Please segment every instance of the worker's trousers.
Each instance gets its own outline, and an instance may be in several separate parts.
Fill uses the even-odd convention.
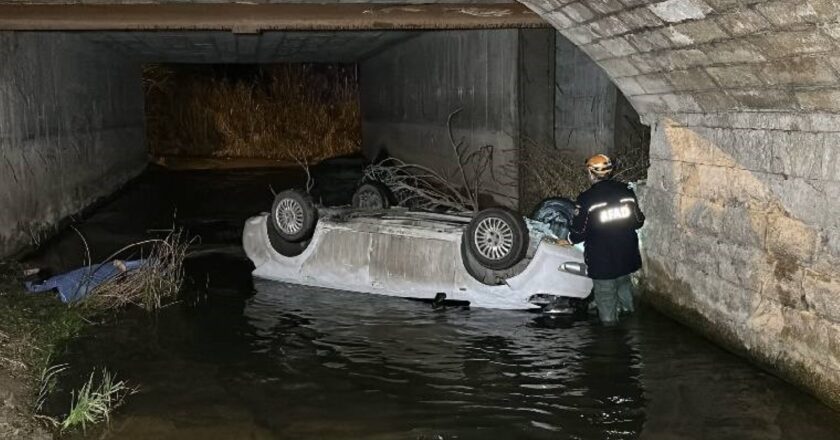
[[[621,312],[634,312],[633,295],[633,287],[630,274],[613,279],[601,280],[597,279],[593,280],[593,284],[594,300],[596,304],[600,320],[605,324],[613,324],[617,322]]]

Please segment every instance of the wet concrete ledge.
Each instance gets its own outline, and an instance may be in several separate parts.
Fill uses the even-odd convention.
[[[301,168],[300,166],[292,162],[270,159],[248,158],[199,157],[185,156],[158,156],[153,159],[154,164],[161,167],[172,170],[224,170],[247,169]]]

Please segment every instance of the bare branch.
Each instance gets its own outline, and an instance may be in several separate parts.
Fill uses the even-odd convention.
[[[455,166],[452,172],[441,171],[417,164],[410,164],[395,158],[390,158],[368,167],[365,171],[364,179],[379,181],[386,185],[394,194],[400,205],[418,209],[442,209],[462,212],[479,210],[479,196],[482,192],[482,186],[488,174],[493,181],[499,182],[493,169],[495,146],[487,145],[474,149],[467,147],[462,139],[456,141],[452,121],[463,109],[459,108],[449,114],[447,120],[447,132],[451,150],[455,160]]]
[[[314,180],[312,177],[310,170],[310,161],[306,151],[302,148],[299,147],[289,152],[289,154],[297,164],[299,166],[303,169],[306,175],[305,190],[308,194],[314,186]]]

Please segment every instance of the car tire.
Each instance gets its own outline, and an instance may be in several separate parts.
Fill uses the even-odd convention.
[[[280,192],[276,195],[273,203],[269,221],[279,237],[288,242],[297,243],[305,240],[311,237],[316,226],[318,213],[310,196],[303,191],[292,189]]]
[[[393,195],[386,185],[377,181],[369,181],[359,186],[352,196],[352,207],[362,209],[387,209],[391,207],[393,199]]]
[[[267,234],[271,247],[278,253],[286,257],[294,257],[303,253],[308,246],[310,241],[309,239],[298,242],[290,242],[282,238],[277,228],[271,220],[266,223]]]
[[[483,266],[471,255],[467,249],[466,240],[466,236],[464,236],[461,243],[460,250],[462,260],[465,270],[472,278],[481,283],[487,285],[500,285],[504,284],[504,277],[499,275],[503,272],[494,271]]]
[[[466,244],[466,250],[472,258],[484,267],[493,270],[502,270],[510,268],[518,263],[525,257],[529,244],[529,235],[527,226],[522,216],[506,208],[498,208],[483,209],[471,220],[464,232],[463,240]]]

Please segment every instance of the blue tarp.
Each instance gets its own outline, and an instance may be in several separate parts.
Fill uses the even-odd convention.
[[[37,282],[26,282],[25,286],[28,291],[34,293],[50,291],[54,289],[58,291],[59,299],[66,304],[75,302],[84,298],[97,286],[122,273],[120,269],[110,262],[84,267],[75,270],[51,277],[45,280]],[[135,270],[142,265],[143,260],[123,261],[127,271]]]

